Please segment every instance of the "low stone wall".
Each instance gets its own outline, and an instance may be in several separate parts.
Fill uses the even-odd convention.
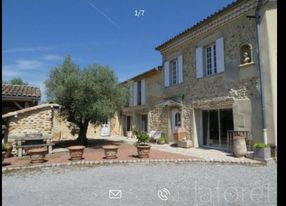
[[[8,138],[12,137],[26,135],[24,134],[31,133],[35,133],[40,132],[44,134],[42,135],[52,135],[52,112],[51,108],[47,107],[43,108],[37,110],[29,111],[25,113],[18,114],[15,116],[9,117]]]

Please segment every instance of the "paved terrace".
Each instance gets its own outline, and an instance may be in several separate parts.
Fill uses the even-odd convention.
[[[207,161],[211,161],[232,162],[241,162],[243,161],[251,163],[258,163],[260,162],[249,158],[244,157],[240,158],[234,157],[232,153],[225,152],[220,150],[208,148],[182,148],[171,146],[171,144],[162,144],[164,145],[157,144],[153,143],[155,144],[151,144],[153,149],[170,153],[182,155],[186,156]],[[110,140],[119,140],[119,139],[124,142],[131,144],[134,144],[137,140],[133,138],[129,138],[121,136],[117,136],[115,137],[110,137]]]

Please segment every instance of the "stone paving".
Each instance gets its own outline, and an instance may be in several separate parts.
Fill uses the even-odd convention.
[[[205,148],[182,148],[171,146],[171,144],[165,144],[161,145],[157,144],[153,143],[155,144],[152,144],[152,148],[158,150],[177,154],[189,156],[201,159],[208,161],[212,161],[231,162],[244,162],[255,163],[259,163],[261,162],[248,158],[244,157],[240,158],[234,157],[232,153],[225,152],[217,149]],[[134,144],[137,140],[133,138],[122,137],[124,136],[116,136],[114,137],[110,137],[110,139],[115,139],[119,140],[119,139],[130,144]]]

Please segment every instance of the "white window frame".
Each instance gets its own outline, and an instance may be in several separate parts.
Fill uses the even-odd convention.
[[[205,76],[209,76],[214,75],[218,73],[217,68],[217,52],[216,45],[217,44],[213,43],[208,45],[204,48],[205,54],[205,72]]]
[[[169,74],[170,78],[170,86],[179,84],[179,74],[178,69],[179,71],[178,64],[178,58],[171,60],[169,65],[170,69],[169,67],[170,76]]]

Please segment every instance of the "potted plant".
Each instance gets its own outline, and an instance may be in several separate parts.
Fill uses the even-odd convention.
[[[105,157],[107,159],[115,159],[117,158],[118,146],[114,145],[106,145],[101,147],[104,149]]]
[[[254,145],[254,159],[259,160],[267,160],[271,158],[271,148],[269,144],[261,143],[257,143],[255,144]]]
[[[137,147],[138,157],[141,158],[149,158],[150,149],[151,147],[148,143],[150,139],[149,135],[145,132],[140,131],[135,129],[133,132],[137,139],[137,143],[136,141],[135,146]]]
[[[161,136],[158,140],[158,144],[165,144],[166,142],[165,136]]]
[[[68,147],[70,156],[70,160],[79,160],[83,159],[84,148],[85,148],[84,146],[80,145],[75,145],[77,146],[72,146]]]
[[[5,158],[5,155],[7,150],[7,146],[3,143],[2,144],[2,164]]]

